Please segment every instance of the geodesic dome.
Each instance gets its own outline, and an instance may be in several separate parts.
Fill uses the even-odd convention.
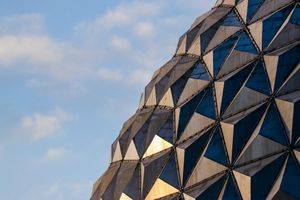
[[[300,4],[298,0],[219,0],[214,8],[196,19],[189,30],[180,38],[176,52],[173,58],[154,73],[152,79],[145,89],[138,110],[124,125],[119,135],[112,146],[110,166],[94,185],[91,200],[135,200],[144,199],[148,200],[159,199],[177,200],[182,199],[188,200],[241,199],[247,200],[272,199],[300,199],[300,36]]]

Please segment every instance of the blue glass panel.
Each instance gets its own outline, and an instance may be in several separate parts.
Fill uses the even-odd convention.
[[[210,159],[225,166],[229,165],[228,164],[227,157],[223,143],[220,129],[218,127],[214,134],[204,155],[205,157]]]
[[[160,79],[158,83],[157,82],[155,86],[155,90],[156,94],[155,92],[156,98],[157,100],[161,99],[162,95],[165,93],[166,89],[167,85],[168,87],[169,78],[171,73],[170,71],[167,75]]]
[[[174,104],[176,104],[179,99],[180,96],[188,80],[188,77],[182,76],[184,77],[182,77],[174,83],[171,87],[172,96]]]
[[[294,108],[293,127],[292,139],[292,143],[294,143],[299,139],[300,135],[300,125],[299,121],[300,117],[300,101],[299,101],[295,103]],[[299,149],[300,147],[300,140],[299,142]]]
[[[233,178],[232,175],[229,175],[229,176],[224,194],[222,200],[242,200],[241,196],[236,186]]]
[[[286,158],[286,154],[285,154],[283,155],[282,155],[274,161],[255,174],[252,178],[251,191],[251,197],[256,200],[262,200],[266,199],[266,198],[278,176],[281,170]]]
[[[202,65],[203,64],[199,62],[195,64],[195,68],[193,70],[190,75],[190,78],[205,80],[210,80],[209,76],[206,70],[205,71],[205,67]]]
[[[249,37],[246,33],[242,33],[236,46],[235,50],[236,50],[249,53],[256,54],[257,54],[257,51],[253,43]]]
[[[231,11],[224,19],[223,24],[221,25],[225,26],[229,26],[242,27],[242,23],[239,20],[237,16],[234,11]]]
[[[140,176],[139,172],[140,168],[138,166],[135,170],[134,174],[131,179],[130,181],[124,190],[124,194],[125,193],[131,197],[133,198],[131,199],[138,199],[140,198],[139,185],[139,176]]]
[[[175,158],[175,154],[173,152],[172,154],[163,170],[160,176],[160,178],[166,182],[174,187],[179,189],[179,183],[176,164]]]
[[[200,114],[210,118],[212,119],[216,119],[216,112],[214,96],[213,89],[211,86],[210,88],[208,88],[206,93],[201,102],[198,106],[196,110],[196,112]]]
[[[223,176],[221,179],[216,182],[202,193],[200,193],[202,194],[195,199],[197,200],[213,200],[218,199],[219,194],[225,182],[226,178],[226,176]]]
[[[159,131],[157,135],[164,139],[165,140],[171,143],[173,143],[173,117],[171,114],[170,116],[166,122],[163,126]]]
[[[185,184],[192,171],[192,170],[195,166],[197,161],[198,161],[204,149],[205,148],[211,133],[211,130],[209,130],[202,135],[196,140],[187,148],[185,150],[184,168],[183,177],[183,183]]]
[[[300,6],[298,5],[293,14],[291,17],[290,21],[288,22],[296,25],[300,25]]]
[[[207,47],[209,43],[213,38],[215,34],[219,28],[222,24],[222,20],[221,20],[218,22],[203,33],[202,33],[200,38],[201,40],[201,52],[203,53]]]
[[[144,153],[145,149],[145,147],[147,144],[146,135],[149,139],[150,135],[148,135],[148,128],[150,123],[150,119],[147,120],[147,121],[137,133],[134,138],[133,140],[135,144],[137,151],[140,157]],[[152,137],[154,137],[155,133],[154,134],[153,132]],[[153,140],[151,139],[150,139],[151,141]]]
[[[221,113],[222,113],[232,100],[243,84],[248,77],[252,69],[252,65],[249,65],[247,66],[238,72],[227,80],[225,82],[223,93],[223,95],[221,107]]]
[[[184,105],[182,107],[180,110],[179,122],[178,126],[177,137],[178,139],[180,137],[185,128],[192,116],[195,110],[203,96],[204,92],[204,91],[198,94],[192,99]]]
[[[153,139],[155,135],[159,132],[160,128],[164,125],[163,123],[167,121],[168,117],[172,114],[170,113],[172,112],[161,109],[156,109],[151,116],[137,133],[134,137],[133,140],[135,144],[137,152],[138,152],[139,156],[143,155],[146,149]]]
[[[223,43],[213,51],[213,60],[214,76],[218,73],[221,66],[225,61],[233,47],[236,42],[238,38],[237,34],[235,34],[235,35],[225,42]]]
[[[198,26],[197,26],[193,29],[187,33],[186,48],[186,49],[190,48],[191,45],[197,35],[198,32],[201,26],[202,25]]]
[[[290,196],[295,198],[296,199],[300,199],[300,194],[299,190],[300,186],[300,169],[298,164],[296,160],[292,157],[290,157],[288,161],[286,169],[281,185],[281,191],[282,191]]]
[[[124,133],[123,134],[119,139],[119,142],[122,155],[124,157],[127,150],[129,144],[128,143],[129,138],[131,134],[131,130],[130,132],[131,127],[130,125],[129,129],[130,130],[128,130]]]
[[[300,61],[300,45],[297,45],[297,46],[288,51],[281,55],[280,56],[278,62],[278,66],[276,76],[275,85],[275,89],[278,89],[287,78]]]
[[[259,62],[252,73],[246,84],[246,87],[255,90],[264,94],[269,95],[271,92],[269,84],[269,82],[266,71],[265,70],[262,62],[260,60]]]
[[[247,22],[250,21],[253,16],[260,6],[265,1],[263,0],[249,0],[248,3],[247,18]]]
[[[279,143],[283,145],[288,145],[288,143],[286,133],[280,117],[279,114],[276,109],[275,105],[272,103],[269,108],[268,110],[265,118],[260,131],[259,134],[263,136]]]
[[[244,118],[237,123],[234,128],[233,144],[233,148],[232,157],[233,161],[235,160],[237,156],[240,152],[244,146],[247,142],[249,138],[250,137],[266,109],[267,106],[264,104],[254,111],[249,114]]]
[[[263,37],[262,42],[263,48],[267,47],[285,20],[293,7],[294,6],[289,6],[277,12],[267,19],[263,21]]]
[[[145,198],[147,194],[150,190],[155,182],[155,181],[159,175],[162,170],[163,167],[166,163],[169,157],[169,154],[167,153],[163,153],[165,154],[160,154],[153,157],[146,161],[147,163],[144,162],[145,169],[144,180],[148,180],[143,182],[143,198]]]

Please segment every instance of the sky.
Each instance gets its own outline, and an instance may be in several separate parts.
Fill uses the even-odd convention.
[[[123,0],[119,1],[113,0],[42,0],[0,0],[0,195],[0,199],[15,200],[85,200],[89,199],[94,181],[105,171],[109,163],[110,146],[118,134],[123,123],[136,111],[143,88],[151,78],[152,73],[172,57],[175,51],[178,39],[189,27],[197,16],[209,10],[215,2],[211,0]]]

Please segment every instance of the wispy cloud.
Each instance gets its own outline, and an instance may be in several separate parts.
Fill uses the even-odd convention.
[[[48,150],[44,156],[44,159],[49,161],[59,159],[64,157],[66,153],[66,149],[62,147],[57,147],[59,148],[52,148],[48,149]]]
[[[111,44],[113,49],[124,51],[129,50],[131,46],[128,40],[125,38],[119,37],[121,36],[114,35],[111,40]]]
[[[135,34],[140,37],[154,37],[156,34],[156,29],[152,23],[150,22],[139,22],[135,27]]]
[[[16,36],[10,35],[12,36],[4,36],[0,37],[0,63],[8,65],[17,64],[24,62],[29,64],[46,65],[52,65],[56,63],[63,58],[59,52],[61,48],[53,42],[50,38],[43,36]]]
[[[147,17],[152,16],[158,15],[161,9],[161,4],[157,2],[149,2],[133,1],[133,2],[121,4],[114,8],[109,10],[103,15],[98,17],[92,21],[82,22],[76,26],[75,26],[74,30],[80,34],[85,33],[88,35],[98,34],[104,31],[109,30],[113,28],[127,26],[140,20]]]
[[[47,115],[47,114],[36,113],[31,116],[27,116],[21,119],[20,126],[20,131],[24,132],[35,140],[39,140],[50,137],[57,134],[61,133],[62,132],[64,123],[72,119],[72,116],[69,114],[60,110],[57,110],[52,113]]]
[[[65,86],[69,87],[73,82],[90,76],[94,70],[90,62],[90,57],[94,57],[96,53],[79,47],[74,43],[70,41],[60,41],[48,35],[45,26],[45,22],[41,14],[25,14],[23,15],[17,15],[0,18],[0,70],[7,69],[15,69],[17,73],[30,74],[31,79],[38,79],[32,77],[39,77],[41,85],[46,85],[41,82],[59,82]]]
[[[28,14],[8,16],[0,18],[0,25],[1,23],[0,30],[0,35],[23,35],[21,36],[28,35],[38,35],[44,33],[45,29],[44,20],[43,16],[37,13],[32,13]]]
[[[144,85],[149,82],[152,75],[152,72],[148,70],[138,69],[128,73],[129,72],[123,72],[120,70],[116,69],[104,68],[100,68],[97,73],[99,77],[101,80],[116,81],[122,83],[124,84],[122,85],[132,86],[137,84],[140,85]]]
[[[25,73],[39,74],[58,80],[68,80],[89,75],[91,69],[84,67],[83,61],[87,55],[82,51],[68,44],[57,42],[49,37],[44,35],[38,36],[19,36],[9,35],[0,37],[0,68],[6,67],[15,68]]]
[[[135,70],[133,73],[129,74],[128,78],[126,79],[128,80],[130,84],[135,85],[133,84],[145,85],[150,81],[152,74],[152,72],[148,70],[138,69],[139,70]]]
[[[46,192],[46,195],[54,197],[54,199],[59,200],[64,200],[68,199],[77,200],[82,200],[87,198],[85,195],[88,190],[89,192],[91,183],[89,182],[75,182],[67,183],[59,182],[55,182],[50,186]]]
[[[99,68],[97,74],[101,80],[107,80],[116,81],[120,81],[124,79],[124,76],[120,70],[118,70],[107,68]]]
[[[28,195],[24,197],[23,195],[23,199],[28,200],[33,200],[37,199],[37,195],[40,199],[63,200],[81,200],[88,199],[90,194],[91,186],[94,183],[91,181],[80,181],[82,182],[76,181],[68,181],[68,182],[57,180],[47,186],[39,186],[32,191],[30,191]]]

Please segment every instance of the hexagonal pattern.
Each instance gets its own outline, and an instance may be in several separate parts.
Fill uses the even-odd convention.
[[[145,89],[137,112],[124,125],[118,137],[112,146],[110,167],[94,185],[91,200],[113,200],[166,199],[170,200],[183,199],[189,200],[210,199],[248,199],[300,199],[300,61],[300,2],[295,0],[219,0],[212,10],[197,18],[190,28],[180,39],[174,57],[153,74],[152,79]]]

